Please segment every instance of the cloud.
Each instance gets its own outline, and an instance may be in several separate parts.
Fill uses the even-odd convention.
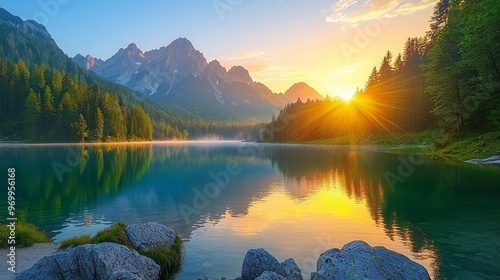
[[[256,73],[264,71],[267,71],[271,69],[274,69],[275,66],[265,62],[261,62],[257,61],[258,62],[251,62],[241,63],[243,64],[242,66],[246,68],[250,73]]]
[[[391,18],[403,15],[407,15],[434,6],[438,0],[339,0],[331,6],[330,15],[326,17],[326,22],[355,24],[361,22],[376,19],[384,19]]]
[[[222,57],[223,59],[228,60],[239,60],[244,59],[255,58],[260,57],[265,55],[267,53],[260,51],[247,51],[243,52],[227,56],[228,57]]]

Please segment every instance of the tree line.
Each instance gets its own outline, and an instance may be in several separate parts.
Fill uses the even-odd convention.
[[[431,28],[428,33],[430,50],[427,56],[428,60],[422,67],[426,80],[426,93],[430,94],[434,104],[432,111],[437,117],[445,136],[441,144],[445,145],[454,139],[466,135],[470,132],[500,130],[500,43],[500,6],[496,0],[442,0],[437,3],[431,21]]]
[[[0,58],[2,65],[0,96],[0,140],[5,139],[27,141],[48,141],[52,142],[69,141],[81,141],[83,136],[85,141],[137,140],[149,138],[149,125],[141,126],[140,123],[147,122],[139,107],[150,117],[153,133],[153,139],[165,140],[172,139],[201,138],[207,135],[215,135],[226,138],[245,138],[249,131],[253,131],[253,124],[237,121],[207,120],[184,108],[157,104],[135,94],[121,85],[117,85],[79,67],[62,51],[42,26],[30,26],[6,12],[0,12]],[[105,111],[105,102],[107,109],[121,107],[121,115]],[[23,110],[25,105],[34,108],[30,116],[27,110]],[[121,119],[127,123],[113,126],[112,123]],[[105,120],[101,138],[101,119]],[[71,114],[67,118],[59,108]],[[49,92],[45,98],[45,90],[48,85]],[[36,80],[44,82],[38,86]],[[65,89],[61,89],[63,82]],[[34,90],[30,96],[30,89]],[[51,103],[51,96],[55,100]],[[26,113],[23,118],[22,111]],[[34,120],[41,118],[40,122]]]
[[[75,76],[58,70],[52,70],[43,64],[36,65],[31,72],[24,61],[20,59],[17,63],[0,60],[0,132],[2,137],[12,137],[29,141],[85,142],[90,141],[97,142],[106,141],[151,140],[153,136],[153,123],[149,115],[138,105],[128,106],[120,95],[104,91],[96,84],[89,86],[77,80]]]
[[[390,51],[386,53],[378,67],[374,67],[364,87],[356,91],[354,100],[347,104],[338,100],[332,100],[301,102],[287,105],[263,130],[262,139],[266,141],[283,141],[312,140],[356,133],[360,134],[373,133],[390,133],[400,131],[418,131],[439,127],[443,133],[443,137],[438,144],[445,145],[453,140],[471,133],[500,130],[500,31],[500,5],[494,0],[440,0],[436,5],[430,21],[430,29],[424,37],[407,38],[402,55],[398,54],[395,59]]]

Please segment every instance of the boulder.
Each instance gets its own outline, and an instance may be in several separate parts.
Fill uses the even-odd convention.
[[[255,278],[255,280],[286,280],[288,279],[274,272],[265,271],[267,272],[263,272],[259,277]]]
[[[253,280],[260,276],[264,271],[273,272],[284,277],[287,275],[284,267],[279,263],[277,259],[273,257],[270,253],[260,247],[259,249],[253,249],[249,250],[246,254],[242,265],[241,278],[243,280]]]
[[[171,229],[164,225],[154,222],[148,222],[139,224],[127,225],[125,230],[128,238],[135,248],[142,250],[147,250],[156,246],[162,246],[169,247],[174,244],[176,237],[175,231]]]
[[[108,280],[115,279],[158,279],[160,272],[160,267],[152,260],[120,244],[111,243],[107,243],[81,245],[41,259],[29,269],[21,272],[16,279],[42,280],[49,279],[73,279],[77,280],[92,279],[104,279]]]
[[[341,250],[337,249],[330,249],[321,254],[317,262],[317,271],[311,274],[311,280],[321,280],[334,279],[338,280],[357,279],[368,279],[372,280],[385,279],[430,279],[429,274],[423,266],[411,260],[403,255],[380,246],[372,247],[363,241],[354,241],[345,245]]]
[[[290,258],[281,263],[281,264],[284,268],[286,272],[286,278],[289,280],[303,280],[303,278],[302,273],[300,268],[292,258]]]

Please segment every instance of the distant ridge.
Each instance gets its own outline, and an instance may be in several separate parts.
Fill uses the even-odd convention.
[[[167,46],[144,52],[133,43],[129,44],[126,48],[122,48],[114,55],[106,61],[94,58],[90,54],[85,57],[79,54],[72,59],[81,66],[109,80],[123,85],[133,90],[139,94],[161,104],[179,106],[192,112],[208,118],[235,120],[248,120],[261,121],[266,120],[275,112],[288,103],[297,101],[298,96],[305,100],[310,99],[322,98],[316,91],[304,83],[299,83],[293,86],[288,94],[275,94],[266,85],[254,81],[250,75],[248,70],[241,66],[233,66],[229,71],[216,60],[208,62],[202,53],[186,38],[178,38]]]

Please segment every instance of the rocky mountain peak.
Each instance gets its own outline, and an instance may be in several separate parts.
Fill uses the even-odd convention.
[[[117,60],[115,59],[124,60],[129,60],[134,63],[139,62],[145,58],[144,54],[134,43],[130,43],[125,49],[121,48],[110,60]]]
[[[90,70],[96,67],[99,67],[103,62],[102,60],[95,58],[88,54],[85,57],[80,54],[77,54],[74,58],[73,56],[73,61],[79,65],[81,67],[87,70]]]
[[[248,84],[253,84],[253,81],[249,74],[248,70],[241,66],[233,66],[228,72],[228,76],[231,82],[238,82]]]
[[[45,27],[37,22],[33,20],[29,20],[23,21],[20,17],[13,15],[6,10],[0,7],[0,21],[1,21],[14,25],[25,33],[31,31],[38,34],[39,35],[52,39],[49,33]]]
[[[208,64],[207,68],[211,71],[218,75],[220,77],[226,79],[228,74],[226,68],[221,65],[219,61],[215,60],[213,60]]]

